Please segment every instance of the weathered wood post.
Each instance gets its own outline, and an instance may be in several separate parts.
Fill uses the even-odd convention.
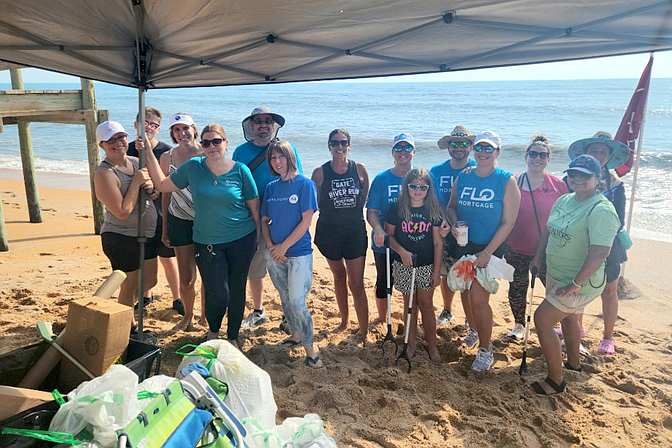
[[[22,161],[23,175],[28,207],[29,217],[31,223],[41,223],[42,221],[40,206],[39,195],[36,179],[35,166],[34,166],[32,142],[29,122],[20,118],[17,121],[19,136],[21,157]],[[24,86],[20,69],[11,69],[10,73],[12,89],[19,90],[23,90]]]
[[[9,251],[8,241],[5,224],[1,196],[0,199],[0,252],[4,252]],[[1,117],[0,120],[1,122]]]
[[[92,111],[94,113],[87,115],[85,123],[86,133],[91,195],[94,221],[94,232],[99,235],[104,221],[104,209],[103,204],[96,198],[94,183],[94,175],[97,168],[101,164],[100,151],[96,137],[96,130],[98,122],[98,115],[93,81],[87,79],[81,78],[83,108],[88,111]]]

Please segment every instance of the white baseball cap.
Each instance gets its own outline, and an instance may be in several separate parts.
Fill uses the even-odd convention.
[[[105,121],[98,126],[96,130],[96,136],[98,143],[102,142],[107,141],[117,133],[123,133],[128,135],[125,131],[123,127],[120,123],[112,121]]]
[[[191,126],[191,125],[195,125],[195,123],[193,119],[189,114],[179,113],[172,116],[169,121],[169,128],[171,128],[176,124],[185,124]]]
[[[497,149],[501,149],[501,141],[500,136],[496,133],[492,131],[484,131],[479,133],[478,134],[474,144],[476,145],[482,142],[488,143],[493,147]]]

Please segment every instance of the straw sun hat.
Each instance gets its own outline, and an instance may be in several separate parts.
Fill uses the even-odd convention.
[[[576,141],[569,146],[568,151],[569,158],[572,160],[576,159],[579,155],[586,154],[588,145],[595,143],[602,143],[607,145],[610,150],[611,156],[605,167],[609,169],[617,168],[622,165],[628,160],[630,152],[629,148],[625,144],[613,140],[610,133],[603,131],[599,131],[591,138],[587,138]]]
[[[437,144],[440,149],[448,149],[450,145],[450,141],[469,141],[473,143],[476,136],[470,133],[466,127],[462,126],[456,126],[450,134],[445,136],[438,140]]]

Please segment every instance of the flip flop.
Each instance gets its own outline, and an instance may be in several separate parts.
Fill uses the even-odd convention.
[[[320,369],[324,368],[324,365],[321,361],[319,356],[312,358],[308,356],[306,356],[304,363],[307,366],[313,369]]]
[[[547,377],[542,381],[549,385],[555,392],[553,393],[548,393],[543,387],[540,381],[534,382],[530,384],[530,386],[537,396],[550,396],[554,395],[559,394],[565,391],[566,386],[566,382],[564,380],[559,384],[555,383],[553,380]]]
[[[301,341],[296,341],[288,338],[279,343],[278,346],[285,348],[290,349],[298,345],[300,345]]]
[[[608,339],[602,339],[599,345],[598,351],[600,354],[609,355],[614,355],[615,353],[615,345],[613,341]]]
[[[574,368],[569,362],[570,361],[565,361],[564,364],[565,368],[569,370],[578,372],[582,372],[582,368],[580,365],[578,368]]]

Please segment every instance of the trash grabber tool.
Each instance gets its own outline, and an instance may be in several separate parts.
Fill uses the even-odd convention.
[[[386,343],[391,342],[394,344],[394,355],[396,356],[398,349],[398,344],[392,332],[391,323],[391,275],[389,235],[385,235],[386,265],[387,285],[386,289],[387,297],[387,316],[386,320],[387,324],[387,333],[382,342],[383,359],[386,359]]]
[[[400,355],[396,358],[395,364],[398,364],[399,359],[405,359],[408,363],[408,374],[411,370],[411,364],[410,359],[407,352],[411,321],[412,314],[413,302],[415,287],[415,281],[417,268],[416,263],[417,259],[417,255],[412,255],[413,264],[411,280],[411,286],[407,314],[405,330],[404,342],[404,346],[402,351]]]
[[[532,275],[531,280],[530,290],[529,297],[527,305],[526,320],[526,329],[524,341],[524,346],[522,356],[521,364],[518,372],[521,377],[527,370],[527,361],[526,363],[527,351],[528,339],[531,323],[530,325],[531,318],[532,302],[536,276],[537,276],[537,268],[533,266],[531,274]]]

